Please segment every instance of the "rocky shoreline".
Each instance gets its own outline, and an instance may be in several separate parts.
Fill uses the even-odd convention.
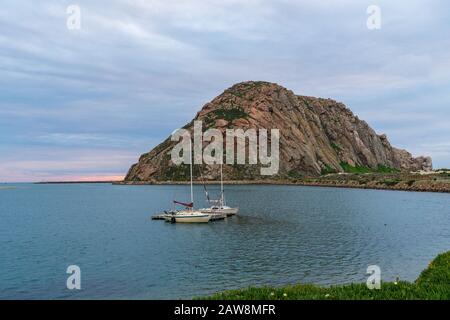
[[[450,174],[446,173],[421,175],[422,174],[413,174],[397,173],[395,174],[336,174],[313,178],[291,179],[284,179],[244,180],[224,181],[224,184],[233,185],[293,185],[323,187],[348,188],[403,191],[450,193]],[[189,184],[189,181],[120,181],[112,183],[118,185],[182,185]],[[205,181],[204,184],[219,184],[219,181]],[[202,181],[194,181],[194,184],[202,184]]]

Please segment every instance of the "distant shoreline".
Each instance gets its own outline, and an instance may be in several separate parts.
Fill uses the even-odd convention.
[[[450,193],[450,186],[435,188],[432,186],[425,185],[419,186],[405,186],[401,185],[397,186],[377,185],[359,185],[351,183],[341,183],[319,182],[294,181],[284,180],[262,180],[258,181],[248,180],[224,181],[224,185],[283,185],[302,186],[321,187],[344,188],[360,189],[379,190],[405,191],[418,192]],[[186,185],[190,183],[187,181],[142,181],[138,182],[132,181],[121,181],[112,183],[115,185],[132,185],[136,186],[143,185]],[[221,182],[215,181],[205,181],[204,183],[208,185],[217,185]],[[204,184],[201,180],[192,182],[197,185]]]
[[[33,184],[103,184],[101,183],[109,184],[113,184],[121,181],[46,181],[42,182],[33,182]]]
[[[433,174],[427,175],[398,173],[384,174],[334,174],[317,177],[285,179],[239,180],[232,180],[222,182],[227,185],[290,185],[320,187],[345,188],[360,189],[383,190],[421,192],[450,193],[450,173]],[[102,184],[125,185],[186,185],[190,183],[189,181],[175,181],[171,180],[163,181],[97,181],[53,181],[35,182],[35,184]],[[211,185],[216,185],[221,182],[214,180],[205,181],[197,180],[192,183],[199,185],[204,184]]]

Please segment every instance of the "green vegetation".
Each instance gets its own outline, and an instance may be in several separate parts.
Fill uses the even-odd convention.
[[[299,179],[303,177],[302,176],[298,171],[294,170],[290,170],[287,174],[289,178]]]
[[[332,173],[336,173],[336,170],[327,164],[324,166],[326,167],[321,170],[321,175],[332,174]]]
[[[340,164],[344,171],[344,172],[349,173],[369,173],[374,172],[374,170],[368,167],[364,166],[353,166],[349,164],[346,162],[341,162]]]
[[[416,285],[424,289],[428,289],[430,291],[446,293],[447,299],[450,299],[450,251],[439,255],[429,264],[428,268],[424,270],[416,281]]]
[[[244,97],[248,92],[261,86],[265,84],[264,82],[258,81],[250,81],[248,82],[239,84],[237,87],[232,87],[235,89],[232,91],[232,95],[233,94],[240,97]]]
[[[381,289],[377,289],[369,290],[365,284],[352,284],[340,286],[323,287],[307,284],[291,285],[277,288],[271,287],[253,288],[249,288],[241,290],[232,290],[215,294],[205,299],[224,300],[238,300],[236,299],[251,300],[257,299],[266,300],[281,300],[285,299],[296,300],[328,300],[410,300],[421,299],[446,300],[450,299],[450,251],[449,251],[438,256],[432,261],[427,269],[423,271],[417,280],[413,283],[403,281],[389,282],[382,282]]]
[[[244,98],[245,93],[244,92],[236,91],[232,91],[231,93],[236,96],[240,98]]]
[[[238,107],[234,107],[230,109],[220,109],[213,111],[217,119],[223,119],[230,122],[236,119],[242,118],[246,118],[249,116],[248,115],[242,108]]]
[[[190,180],[190,169],[188,165],[177,165],[173,166],[169,166],[164,172],[164,180],[171,181],[188,181],[189,178]]]
[[[270,83],[262,81],[248,81],[250,82],[240,84],[236,87],[233,87],[229,92],[234,95],[240,98],[244,98],[247,93],[248,92],[262,86],[266,85],[270,85]]]
[[[214,123],[215,119],[223,119],[231,123],[233,120],[242,118],[246,119],[250,116],[240,107],[233,106],[232,108],[228,109],[223,108],[221,109],[215,110],[211,112],[205,116],[204,121],[207,127]]]
[[[341,150],[343,149],[337,144],[333,142],[332,141],[331,146],[338,154]]]
[[[353,166],[349,164],[346,162],[341,162],[340,164],[346,173],[394,173],[401,172],[397,169],[386,166],[382,165],[378,165],[377,169],[373,169],[369,167],[363,166]]]

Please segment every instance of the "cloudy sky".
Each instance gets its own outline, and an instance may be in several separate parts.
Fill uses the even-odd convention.
[[[450,3],[446,1],[379,1],[349,0],[333,1],[195,0],[37,1],[3,0],[0,5],[0,181],[20,181],[110,179],[123,176],[131,164],[177,128],[187,123],[205,103],[236,82],[251,80],[264,80],[278,83],[299,94],[332,98],[343,102],[379,133],[386,133],[393,145],[407,149],[416,155],[431,155],[436,167],[450,167]],[[366,25],[368,5],[377,4],[381,10],[381,30],[369,30]],[[81,11],[81,30],[67,29],[67,6],[77,4]]]

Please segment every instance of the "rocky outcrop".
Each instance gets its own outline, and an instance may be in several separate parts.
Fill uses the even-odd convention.
[[[405,150],[393,148],[393,152],[395,153],[395,159],[398,159],[398,168],[404,171],[432,171],[432,159],[429,157],[425,157],[421,156],[414,159],[411,154]]]
[[[194,120],[202,120],[204,128],[217,128],[223,132],[228,128],[280,129],[280,166],[278,174],[270,179],[294,176],[316,176],[331,172],[343,172],[352,168],[363,168],[367,170],[400,170],[404,171],[431,170],[432,164],[430,157],[414,158],[409,152],[392,147],[385,135],[378,135],[367,123],[356,116],[343,104],[330,99],[326,99],[295,95],[292,91],[273,83],[252,81],[236,84],[208,103],[198,112]],[[148,153],[142,155],[137,163],[132,166],[126,176],[125,181],[148,181],[187,180],[189,172],[187,166],[175,166],[170,159],[170,152],[175,144],[169,138]],[[265,179],[260,174],[260,165],[224,165],[224,175],[226,180],[242,180]],[[218,179],[217,167],[202,165],[202,171],[206,179]],[[184,127],[192,131],[193,120]]]

